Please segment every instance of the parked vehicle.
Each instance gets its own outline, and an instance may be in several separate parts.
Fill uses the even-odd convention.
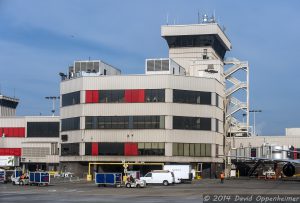
[[[1,183],[5,183],[12,182],[12,178],[15,177],[19,177],[22,173],[22,171],[18,170],[7,170],[1,169],[0,172],[0,181]]]
[[[30,172],[29,175],[29,184],[31,185],[35,185],[39,186],[43,185],[46,186],[50,184],[50,176],[48,172],[42,172],[38,171],[36,172]]]
[[[122,174],[120,173],[95,173],[95,185],[96,183],[99,187],[101,186],[105,186],[109,185],[113,186],[120,187],[122,182]]]
[[[21,186],[25,185],[29,185],[29,178],[25,173],[24,175],[17,177],[14,176],[14,174],[11,178],[12,184],[15,185],[23,185]]]
[[[125,183],[125,187],[128,188],[142,188],[146,187],[146,181],[137,179],[136,178],[133,182],[129,181],[126,181]]]
[[[4,169],[0,169],[0,182],[3,183],[7,183],[8,180],[6,175],[6,171]]]
[[[143,177],[139,178],[147,183],[145,184],[163,184],[165,186],[175,183],[175,180],[174,173],[170,171],[164,170],[155,170],[148,173]]]
[[[175,177],[175,183],[179,183],[191,181],[193,176],[191,170],[192,170],[191,165],[164,165],[163,169],[166,170],[173,172]]]

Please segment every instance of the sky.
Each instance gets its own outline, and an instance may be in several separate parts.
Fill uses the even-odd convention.
[[[166,0],[162,1],[154,0],[25,0],[0,0],[0,79],[1,93],[8,96],[15,96],[21,100],[17,110],[17,115],[51,115],[52,102],[44,98],[48,96],[59,96],[59,72],[67,72],[67,67],[77,60],[100,59],[122,70],[122,74],[144,74],[144,64],[146,58],[168,57],[168,48],[166,42],[160,35],[160,26],[167,24],[167,18],[169,24],[191,24],[199,22],[196,16],[206,14],[211,15],[215,13],[218,23],[226,28],[225,32],[230,39],[233,49],[225,55],[248,61],[250,66],[250,103],[251,109],[261,109],[261,113],[256,114],[256,130],[259,135],[285,135],[285,128],[300,127],[299,89],[300,85],[300,66],[299,62],[300,46],[300,1],[296,0],[281,1],[277,0],[253,0],[249,1],[227,0]],[[252,114],[249,121],[253,124]]]

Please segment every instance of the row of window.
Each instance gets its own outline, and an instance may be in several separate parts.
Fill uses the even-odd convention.
[[[27,122],[27,137],[59,137],[59,122]],[[25,137],[25,128],[23,127],[8,127],[6,128],[0,128],[0,135],[3,137]]]
[[[133,90],[85,90],[86,98],[86,103],[133,103],[156,102],[165,102],[165,89],[137,89]],[[176,103],[198,104],[207,105],[212,105],[212,92],[195,91],[183,90],[173,89],[173,102]],[[74,92],[62,95],[62,106],[66,106],[70,105],[79,104],[80,102],[80,91],[76,91],[78,92]],[[216,94],[216,106],[219,106],[219,96],[220,95]]]
[[[205,130],[209,131],[212,129],[211,126],[211,118],[195,117],[187,117],[177,116],[173,116],[173,129],[177,129],[192,130]]]
[[[80,128],[80,117],[75,117],[73,118],[62,119],[61,121],[61,131],[79,130]]]
[[[98,143],[94,142],[96,143],[85,143],[85,155],[100,156],[98,155],[105,156],[139,156],[137,155],[144,156],[164,156],[165,154],[165,143],[148,142],[144,143],[145,142],[139,143]],[[67,144],[61,144],[61,155],[64,156],[78,156],[79,154],[79,143],[69,143]]]
[[[85,119],[85,129],[165,129],[165,116],[86,116]],[[173,129],[188,130],[202,130],[209,131],[213,130],[214,131],[219,132],[219,119],[213,119],[215,122],[215,127],[216,128],[212,129],[212,118],[196,117],[191,117],[173,116]],[[61,119],[61,131],[80,130],[80,117],[75,117],[73,118]],[[49,132],[49,136],[54,134]],[[37,129],[37,134],[39,131]]]
[[[198,104],[211,105],[211,92],[192,91],[174,89],[173,92],[173,102],[176,103],[183,103],[194,104]]]
[[[85,155],[96,156],[156,156],[165,156],[165,143],[149,142],[143,142],[141,143],[85,143]],[[197,143],[173,143],[173,156],[179,156],[202,157],[211,157],[212,155],[211,148],[211,144]],[[70,143],[66,144],[61,144],[61,156],[79,156],[79,143]]]
[[[66,106],[78,104],[80,103],[80,91],[76,91],[76,92],[69,93],[62,95],[62,106]]]
[[[137,89],[133,90],[87,90],[86,93],[86,103],[134,103],[153,102],[164,102],[165,100],[165,90],[163,89]]]
[[[27,137],[59,137],[59,122],[27,122]]]
[[[183,156],[200,157],[211,157],[211,144],[195,143],[173,143],[173,156]]]
[[[164,116],[93,116],[95,117],[90,116],[85,118],[85,128],[88,129],[164,129],[165,127],[165,120]]]

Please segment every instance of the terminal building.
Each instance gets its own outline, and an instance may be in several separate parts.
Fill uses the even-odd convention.
[[[21,167],[24,169],[32,171],[39,170],[57,170],[59,166],[59,151],[58,147],[59,137],[59,117],[41,116],[15,116],[13,112],[9,116],[5,115],[6,116],[1,115],[0,120],[0,167]],[[14,105],[9,105],[15,110],[16,104],[18,100],[13,98]],[[4,108],[7,108],[7,103],[4,103]],[[7,97],[3,96],[3,98],[12,101]],[[3,108],[3,103],[1,103],[0,108]],[[9,162],[9,160],[16,160],[13,162]],[[12,110],[6,112],[11,112]]]
[[[4,156],[11,156],[18,157],[23,168],[31,170],[57,170],[73,173],[77,176],[85,176],[88,171],[88,165],[93,162],[110,163],[134,162],[141,165],[134,169],[144,171],[156,169],[156,166],[146,166],[145,163],[184,164],[189,164],[205,178],[213,177],[226,167],[224,156],[236,150],[235,154],[241,153],[251,155],[252,148],[259,148],[265,141],[271,144],[277,140],[276,144],[300,146],[300,141],[297,130],[289,130],[288,136],[272,137],[250,136],[249,113],[249,80],[248,62],[238,60],[234,58],[225,59],[226,52],[231,50],[231,42],[218,24],[211,19],[204,18],[203,23],[186,25],[166,25],[161,27],[161,36],[165,39],[169,49],[169,56],[165,58],[145,59],[145,74],[135,75],[122,75],[120,70],[100,60],[76,61],[68,68],[67,74],[61,73],[60,94],[60,116],[31,116],[19,117],[15,116],[15,109],[18,103],[17,99],[0,96],[0,132],[2,136],[0,144],[0,158]],[[110,171],[123,169],[121,165],[108,167],[102,166],[94,167],[93,171]],[[247,81],[241,81],[234,74],[240,70],[246,72]],[[245,95],[244,100],[236,93],[241,90]],[[241,122],[238,113],[246,117],[246,121]]]
[[[225,80],[223,69],[225,52],[231,50],[231,43],[217,23],[204,23],[203,24],[181,25],[167,25],[161,27],[161,34],[169,46],[169,58],[145,59],[145,75],[122,75],[120,70],[101,61],[77,61],[70,67],[68,76],[63,77],[60,86],[61,107],[60,112],[61,125],[60,140],[60,160],[62,167],[76,173],[87,171],[88,162],[118,162],[127,161],[134,162],[191,163],[198,171],[202,167],[204,177],[214,177],[216,172],[223,169],[223,159],[217,156],[223,154],[224,118]],[[97,170],[103,170],[99,166]]]

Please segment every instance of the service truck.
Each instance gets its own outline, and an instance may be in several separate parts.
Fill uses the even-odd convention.
[[[193,176],[191,170],[192,170],[191,165],[164,165],[163,169],[166,170],[173,172],[175,177],[175,183],[190,182],[191,182]]]

